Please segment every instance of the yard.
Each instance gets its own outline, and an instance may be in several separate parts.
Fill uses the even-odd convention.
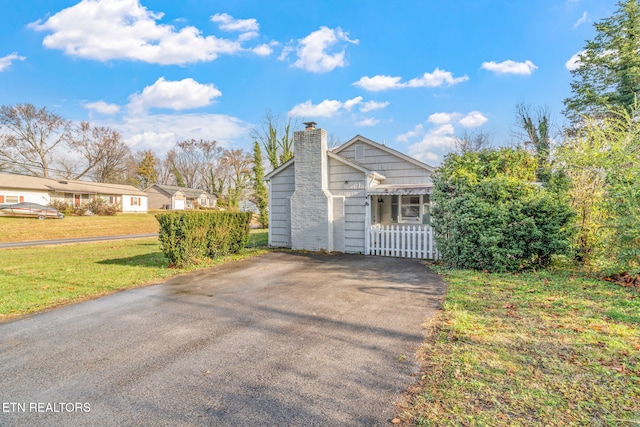
[[[5,321],[22,315],[57,306],[93,298],[120,290],[151,284],[175,275],[245,256],[249,256],[259,253],[266,244],[267,232],[263,230],[256,230],[251,233],[249,247],[242,255],[235,256],[187,269],[169,269],[156,238],[122,240],[118,241],[0,250],[0,321]],[[49,221],[33,220],[36,224]],[[61,237],[70,237],[64,233]]]
[[[444,269],[439,271],[449,286],[441,316],[426,326],[434,335],[420,350],[423,373],[418,385],[412,389],[413,396],[399,408],[399,419],[423,426],[567,426],[635,426],[640,425],[640,294],[634,289],[561,271],[515,274],[496,274]]]
[[[132,214],[119,214],[115,216],[68,216],[63,219],[53,219],[39,220],[31,218],[0,217],[0,242],[13,242],[33,240],[43,240],[79,237],[110,236],[116,235],[158,233],[158,223],[153,213],[144,213]]]
[[[434,266],[448,284],[446,299],[438,317],[425,326],[432,334],[418,353],[423,367],[417,381],[398,408],[398,421],[425,426],[592,425],[640,425],[640,296],[636,290],[597,280],[566,270],[554,270],[517,274],[498,274],[444,269]],[[155,238],[107,242],[0,250],[0,321],[6,321],[25,314],[163,280],[188,270],[169,269]],[[69,217],[61,221],[0,218],[0,236],[4,241],[31,240],[112,234],[157,232],[157,222],[152,215],[119,215],[115,217]],[[266,245],[267,231],[252,231],[250,247],[242,256],[260,253]]]

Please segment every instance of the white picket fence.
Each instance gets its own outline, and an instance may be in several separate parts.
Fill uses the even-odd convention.
[[[408,258],[429,259],[435,260],[439,259],[439,254],[435,246],[432,227],[426,225],[373,225],[368,229],[367,249],[366,254],[371,255]]]

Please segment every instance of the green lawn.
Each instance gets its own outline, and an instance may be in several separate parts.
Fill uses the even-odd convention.
[[[561,272],[547,272],[520,274],[492,274],[441,269],[441,273],[449,286],[441,316],[426,326],[432,331],[432,336],[420,351],[425,370],[409,401],[399,407],[399,419],[423,426],[640,426],[640,296],[636,291],[610,283]]]
[[[107,242],[0,250],[0,321],[6,320],[59,305],[93,298],[120,290],[150,284],[184,272],[200,268],[205,268],[228,260],[260,253],[265,245],[267,231],[257,230],[251,233],[249,247],[243,254],[207,263],[188,269],[169,269],[162,253],[157,239],[136,239]]]

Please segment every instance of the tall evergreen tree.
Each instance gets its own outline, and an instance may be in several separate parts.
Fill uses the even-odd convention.
[[[577,67],[571,71],[574,79],[571,84],[572,96],[564,100],[565,114],[574,125],[579,125],[582,121],[582,115],[597,118],[605,117],[612,109],[622,108],[629,112],[633,108],[636,96],[640,90],[640,0],[623,0],[618,3],[618,8],[612,16],[594,24],[597,33],[594,39],[587,42],[585,49],[580,53]]]
[[[253,171],[254,175],[253,180],[256,202],[259,210],[260,222],[263,228],[268,228],[268,199],[267,190],[264,181],[264,170],[262,160],[262,156],[260,144],[255,140],[253,150]]]

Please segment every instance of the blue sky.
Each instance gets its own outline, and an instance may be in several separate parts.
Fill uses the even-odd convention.
[[[314,120],[338,141],[344,142],[359,134],[437,166],[445,154],[452,149],[452,135],[480,131],[490,134],[495,145],[507,145],[514,139],[515,107],[518,102],[548,107],[557,125],[562,125],[562,101],[570,94],[571,60],[595,34],[593,24],[616,11],[615,0],[395,0],[262,1],[258,0],[209,1],[205,0],[3,0],[4,11],[0,16],[0,105],[32,103],[75,121],[85,120],[117,129],[133,150],[151,149],[162,155],[178,141],[191,138],[216,140],[225,147],[251,149],[251,132],[267,111],[300,121]]]

